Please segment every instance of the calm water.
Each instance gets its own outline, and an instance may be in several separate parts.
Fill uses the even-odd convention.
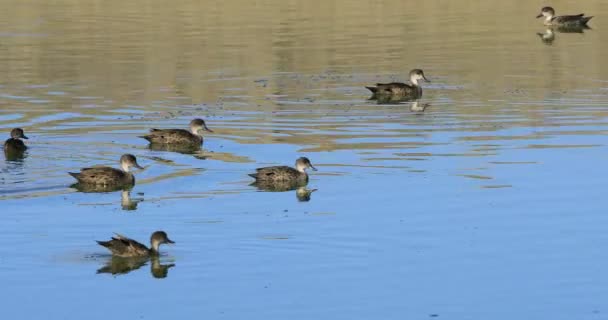
[[[606,199],[608,112],[608,72],[605,61],[608,8],[600,1],[553,1],[558,13],[587,13],[596,16],[585,33],[555,33],[552,42],[540,39],[546,28],[534,18],[542,4],[534,2],[449,2],[311,1],[207,2],[115,1],[97,2],[32,0],[0,2],[0,130],[6,137],[12,127],[23,127],[30,138],[26,159],[0,162],[0,282],[4,292],[0,305],[6,317],[22,319],[167,319],[171,318],[278,319],[608,319],[608,220]],[[116,165],[121,153],[133,153],[146,168],[136,174],[138,183],[131,192],[81,193],[69,187],[75,181],[65,172],[96,164]],[[137,262],[125,269],[94,242],[118,232],[143,241],[156,229],[166,230],[177,245],[164,248],[160,260]],[[293,163],[298,156],[308,156],[320,171],[312,173],[308,191],[264,192],[256,189],[247,175],[260,166]],[[149,150],[141,136],[151,127],[184,128],[193,117],[203,117],[215,133],[207,135],[203,150],[192,154]],[[411,68],[423,68],[430,81],[419,104],[375,104],[363,86],[380,81],[403,80]]]

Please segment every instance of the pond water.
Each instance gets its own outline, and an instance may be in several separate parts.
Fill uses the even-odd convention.
[[[542,4],[535,2],[314,1],[202,1],[30,1],[0,2],[0,131],[7,137],[11,128],[24,127],[29,148],[24,159],[0,162],[0,282],[5,293],[0,301],[4,316],[17,319],[198,318],[310,319],[315,318],[358,319],[608,319],[608,221],[606,196],[608,115],[608,69],[605,60],[608,7],[601,0],[552,2],[558,13],[585,13],[596,16],[583,33],[550,33],[535,16]],[[137,183],[129,192],[85,193],[69,187],[75,181],[66,172],[97,164],[116,166],[123,153],[133,153],[145,169],[135,172]],[[299,156],[307,156],[317,168],[306,189],[278,192],[257,190],[248,174],[263,165],[291,165]],[[193,117],[203,117],[214,133],[206,134],[203,150],[189,154],[150,149],[141,137],[151,128],[185,128]],[[177,245],[163,247],[160,259],[121,264],[93,240],[108,240],[114,231],[144,242],[154,230],[165,230]],[[378,82],[403,81],[412,68],[421,68],[432,83],[424,83],[424,96],[417,103],[377,104],[363,86]]]

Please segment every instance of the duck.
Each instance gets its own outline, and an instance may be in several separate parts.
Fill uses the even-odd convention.
[[[189,123],[190,131],[183,129],[151,129],[149,134],[141,137],[147,140],[152,144],[186,145],[193,145],[200,146],[203,142],[203,131],[214,132],[207,127],[204,120],[199,118],[195,118]]]
[[[278,184],[287,182],[300,183],[304,183],[308,182],[308,175],[305,170],[309,168],[316,172],[317,170],[307,157],[301,157],[296,160],[294,168],[287,166],[275,166],[259,168],[256,169],[256,173],[248,175],[255,179],[257,183],[265,184],[272,183],[278,183]]]
[[[540,13],[535,17],[538,18],[545,17],[544,25],[552,26],[573,27],[580,27],[587,26],[588,21],[594,16],[584,16],[584,14],[556,16],[555,11],[552,7],[547,7],[542,8]]]
[[[121,170],[110,167],[101,166],[97,167],[83,168],[79,173],[71,172],[68,173],[77,180],[79,184],[95,186],[130,186],[135,184],[135,176],[128,170],[132,167],[143,169],[137,162],[137,160],[135,156],[131,154],[125,154],[120,157]]]
[[[10,135],[11,137],[5,141],[4,146],[4,152],[21,152],[26,151],[27,147],[21,139],[29,139],[24,133],[23,129],[19,128],[15,128],[11,130]]]
[[[422,97],[422,89],[419,84],[419,80],[424,80],[427,82],[432,82],[425,77],[423,70],[419,69],[412,69],[409,74],[410,84],[396,82],[390,83],[377,83],[376,86],[367,86],[365,87],[373,93],[372,99],[375,99],[379,97],[384,97],[388,96],[399,97],[414,99]]]
[[[109,249],[113,256],[124,257],[134,257],[155,256],[159,256],[159,248],[161,244],[174,244],[175,242],[169,239],[167,233],[163,231],[155,231],[150,238],[150,243],[151,247],[149,248],[142,244],[134,240],[119,234],[117,234],[108,241],[95,241],[100,245]]]

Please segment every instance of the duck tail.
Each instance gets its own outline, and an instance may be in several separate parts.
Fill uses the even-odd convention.
[[[145,136],[139,136],[137,137],[145,139],[150,142],[151,142],[151,138],[152,140],[151,136],[147,135],[143,135]]]
[[[368,86],[364,87],[366,88],[372,92],[372,93],[376,94],[378,90],[378,88],[376,87]]]
[[[585,26],[589,20],[593,18],[593,16],[589,16],[587,17],[583,17],[582,22]]]
[[[96,240],[97,243],[102,246],[108,248],[110,247],[110,242],[108,241],[98,241]]]
[[[258,176],[257,172],[256,174],[247,174],[251,177],[252,177],[257,180]]]
[[[70,172],[67,173],[73,177],[78,180],[80,175],[80,173]]]

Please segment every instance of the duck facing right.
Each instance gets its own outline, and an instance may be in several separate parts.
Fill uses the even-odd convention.
[[[98,244],[109,249],[112,255],[122,257],[159,256],[159,248],[161,244],[174,244],[175,242],[169,239],[166,232],[162,231],[156,231],[151,235],[150,240],[151,247],[149,248],[142,244],[130,238],[117,234],[108,241],[97,241]]]
[[[388,83],[377,83],[376,86],[367,86],[365,87],[373,93],[371,99],[386,99],[387,97],[405,99],[419,99],[422,95],[422,88],[419,84],[420,79],[430,83],[430,81],[425,76],[423,70],[419,69],[414,69],[410,71],[409,76],[410,84],[396,82]]]
[[[295,168],[287,166],[277,166],[258,168],[254,174],[250,174],[248,175],[256,179],[256,183],[270,183],[299,182],[304,183],[308,182],[308,175],[305,170],[309,168],[316,172],[317,170],[307,157],[301,157],[296,160]]]

